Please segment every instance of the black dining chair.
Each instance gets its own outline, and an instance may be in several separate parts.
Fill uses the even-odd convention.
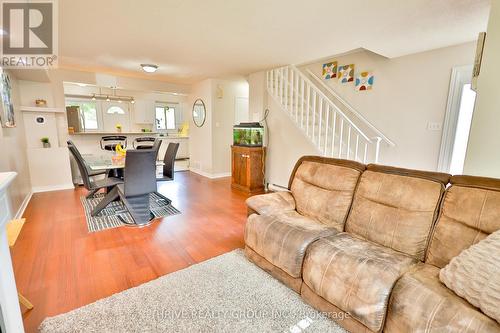
[[[75,146],[75,151],[78,155],[78,158],[85,164],[87,171],[88,175],[91,176],[103,175],[108,174],[108,171],[106,170],[92,170],[87,164],[83,158],[79,151],[76,147],[72,140],[67,140],[67,144],[68,146],[70,145]],[[76,162],[76,158],[74,158],[75,160]]]
[[[151,148],[152,150],[156,152],[155,156],[155,160],[158,160],[158,155],[162,142],[162,140],[158,139],[156,139]]]
[[[171,201],[157,192],[155,172],[156,166],[156,151],[153,149],[143,150],[128,150],[126,156],[124,174],[124,183],[114,187],[92,211],[92,216],[96,216],[113,201],[119,198],[123,203],[133,219],[135,224],[141,226],[148,224],[154,217],[150,210],[150,194],[155,193],[168,205]]]
[[[157,139],[153,137],[139,137],[133,140],[133,148],[136,149],[151,149],[156,141],[157,141]]]
[[[174,175],[175,171],[174,169],[176,156],[180,145],[179,143],[174,143],[170,142],[168,146],[163,160],[163,166],[162,175],[156,179],[158,180],[156,181],[170,181],[174,180]]]
[[[102,136],[100,142],[100,146],[102,150],[112,151],[116,151],[116,147],[119,143],[123,148],[127,148],[127,138],[126,136],[118,135],[109,135],[107,136]]]
[[[97,175],[102,175],[103,171],[97,174],[90,174],[89,169],[82,156],[76,147],[70,139],[67,142],[69,150],[76,162],[83,182],[84,186],[89,192],[85,198],[90,198],[101,189],[106,188],[114,188],[114,186],[124,182],[120,179],[112,177],[107,177],[103,179],[97,179],[91,178]],[[106,171],[103,172],[106,173]]]

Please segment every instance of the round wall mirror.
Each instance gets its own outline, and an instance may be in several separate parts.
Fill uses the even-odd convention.
[[[202,127],[205,121],[206,117],[206,110],[205,105],[202,99],[198,99],[194,102],[192,112],[193,120],[196,126],[198,127]]]

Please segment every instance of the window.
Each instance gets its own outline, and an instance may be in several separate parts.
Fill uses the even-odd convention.
[[[172,130],[176,129],[175,116],[175,107],[171,106],[161,105],[157,105],[155,109],[156,129],[161,130]]]
[[[98,117],[96,103],[89,101],[90,102],[84,101],[69,101],[66,106],[75,106],[79,108],[79,112],[82,126],[85,130],[95,130],[99,129]]]
[[[125,112],[122,107],[116,106],[112,106],[107,109],[107,114],[125,114]]]

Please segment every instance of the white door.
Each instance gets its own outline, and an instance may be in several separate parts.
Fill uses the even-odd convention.
[[[476,96],[476,93],[471,89],[472,65],[453,68],[447,107],[443,129],[443,133],[438,168],[439,171],[446,172],[452,174],[461,174],[463,170],[470,129]]]
[[[103,126],[104,132],[116,132],[116,125],[122,125],[122,132],[130,132],[130,115],[129,106],[127,102],[117,103],[119,102],[109,102],[103,101],[102,104]]]
[[[246,97],[236,97],[235,102],[235,117],[234,124],[239,124],[242,122],[249,122],[249,99]]]

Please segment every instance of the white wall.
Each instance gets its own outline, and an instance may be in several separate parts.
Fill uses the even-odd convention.
[[[288,186],[289,177],[297,160],[304,155],[320,155],[320,153],[305,135],[296,126],[288,116],[280,110],[280,106],[271,98],[269,98],[269,114],[267,118],[267,122],[268,128],[266,128],[268,141],[267,145],[266,172],[266,182],[286,187]]]
[[[310,141],[287,115],[282,111],[280,106],[267,92],[265,87],[266,81],[266,77],[265,72],[258,72],[249,75],[247,80],[249,84],[249,113],[253,121],[259,121],[263,119],[266,108],[270,111],[266,119],[261,123],[265,127],[264,144],[267,148],[266,155],[266,163],[265,182],[285,187],[287,187],[289,178],[295,163],[302,155],[319,155],[320,153]]]
[[[225,176],[229,176],[231,171],[231,156],[230,147],[232,143],[232,128],[234,124],[235,112],[236,98],[241,97],[248,98],[249,87],[247,82],[243,80],[227,80],[207,79],[193,86],[188,98],[188,108],[190,112],[190,160],[191,170],[206,176],[213,178]],[[192,105],[197,98],[203,99],[207,110],[207,117],[203,126],[200,128],[195,125],[192,119],[191,114]],[[222,91],[222,98],[216,91]]]
[[[247,79],[249,86],[253,88],[249,90],[249,107],[250,119],[253,121],[260,121],[263,114],[267,105],[268,99],[268,95],[266,91],[266,77],[265,72],[258,72],[249,75]]]
[[[22,114],[24,125],[24,133],[26,140],[26,149],[31,180],[32,191],[35,192],[72,188],[69,154],[65,144],[63,144],[58,130],[61,120],[64,120],[65,114],[58,112],[27,112],[23,111]],[[34,106],[36,99],[46,99],[48,107],[54,107],[55,103],[53,91],[53,86],[47,82],[39,82],[19,80],[19,86],[20,100],[23,106]],[[43,148],[40,139],[47,136],[52,148]],[[45,122],[40,124],[35,121],[40,116],[44,118]]]
[[[500,74],[500,1],[492,1],[492,5],[487,32],[482,64],[477,84],[477,96],[470,134],[465,164],[464,169],[464,173],[475,175],[494,177],[500,177],[500,88],[499,80]]]
[[[373,90],[359,92],[354,90],[354,83],[342,84],[335,79],[323,81],[330,87],[338,93],[379,130],[396,144],[396,147],[382,146],[380,163],[411,168],[430,170],[437,170],[437,165],[442,134],[441,130],[428,130],[428,122],[434,122],[443,125],[452,68],[456,66],[472,64],[474,56],[475,43],[468,43],[397,58],[389,59],[367,51],[357,53],[340,57],[333,57],[340,65],[354,63],[356,73],[367,70],[374,72],[375,80]],[[321,76],[321,68],[324,61],[306,66],[317,75]]]
[[[212,173],[219,176],[229,176],[231,171],[231,147],[233,140],[232,128],[235,123],[235,112],[236,98],[248,98],[249,90],[249,86],[246,81],[228,80],[213,80],[213,89],[214,93],[213,102],[213,159],[213,166]],[[217,89],[222,89],[223,95],[221,97],[216,94]]]
[[[436,170],[441,140],[441,131],[431,131],[427,129],[428,122],[435,122],[443,124],[452,67],[473,63],[475,43],[468,43],[392,59],[388,59],[367,51],[331,58],[338,61],[339,65],[355,63],[357,72],[368,70],[375,73],[375,83],[372,91],[360,92],[355,91],[353,83],[341,84],[334,79],[325,82],[348,102],[383,133],[396,143],[396,147],[382,146],[380,163],[426,170]],[[288,174],[281,176],[279,170],[285,173],[291,170],[298,156],[314,153],[311,145],[299,143],[305,140],[295,128],[289,125],[289,121],[278,105],[274,104],[271,97],[266,100],[262,95],[262,88],[264,73],[257,73],[249,77],[250,87],[250,107],[252,111],[270,106],[269,127],[270,140],[268,148],[267,173],[268,182],[285,185]],[[305,66],[320,76],[322,64],[327,61],[320,61]]]
[[[206,175],[210,175],[213,173],[212,156],[212,100],[213,96],[212,85],[213,80],[207,79],[194,85],[188,97],[188,109],[191,110],[192,106],[196,99],[201,98],[205,104],[206,110],[206,117],[205,122],[202,127],[197,127],[194,123],[192,117],[190,117],[190,138],[189,142],[190,160],[190,167],[192,171]]]
[[[11,74],[12,94],[15,114],[16,128],[4,128],[0,127],[0,172],[15,171],[18,175],[9,189],[12,208],[14,214],[22,208],[23,203],[31,194],[31,186],[29,169],[26,151],[26,141],[24,133],[24,123],[22,115],[20,111],[20,101],[18,81],[14,79]]]

